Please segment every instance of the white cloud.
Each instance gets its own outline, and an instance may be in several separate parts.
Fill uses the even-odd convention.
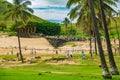
[[[35,8],[34,12],[35,10],[34,14],[37,15],[37,16],[47,20],[51,19],[56,20],[62,20],[67,16],[68,10],[64,11],[65,10],[53,10],[55,9],[51,10],[50,9],[46,10],[36,10]]]
[[[42,7],[51,6],[66,6],[67,0],[31,0],[32,4],[31,7],[34,8]]]
[[[54,20],[62,20],[67,16],[68,10],[67,9],[63,9],[61,10],[57,8],[61,7],[65,7],[67,2],[67,0],[29,0],[33,3],[31,4],[33,5],[29,6],[34,9],[34,12],[35,15],[46,20],[51,20],[49,19]],[[45,9],[35,9],[33,8],[48,8],[46,7],[51,7],[53,8]],[[11,2],[13,1],[11,0],[7,0]]]
[[[63,21],[63,20],[67,15],[69,11],[68,9],[57,9],[60,7],[65,7],[68,0],[30,0],[32,3],[33,4],[29,7],[33,8],[34,10],[34,14],[37,16],[46,20],[59,20]],[[120,5],[119,7],[120,3],[118,3],[118,8],[116,8],[116,10],[120,9]],[[8,0],[7,1],[11,2],[14,0]],[[34,9],[35,8],[44,8],[42,9]]]

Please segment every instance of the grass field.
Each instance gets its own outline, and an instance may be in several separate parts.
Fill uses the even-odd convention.
[[[41,56],[41,59],[37,59],[35,63],[29,63],[27,62],[23,64],[19,63],[21,62],[17,63],[12,61],[5,61],[2,63],[0,63],[0,80],[105,80],[102,77],[102,70],[99,66],[100,63],[99,58],[98,56],[94,55],[93,58],[90,58],[90,55],[85,55],[87,56],[87,60],[82,60],[81,55],[79,54],[74,54],[72,58],[66,58],[66,55],[62,54],[54,55],[56,54],[42,54],[38,55]],[[120,71],[120,56],[115,56],[115,58],[117,65]],[[14,59],[17,57],[13,56],[14,57],[10,56],[2,55],[1,54],[0,59],[9,58]],[[114,75],[112,80],[120,80],[120,76]],[[106,55],[107,62],[108,64],[108,60]],[[74,64],[71,64],[72,63]]]

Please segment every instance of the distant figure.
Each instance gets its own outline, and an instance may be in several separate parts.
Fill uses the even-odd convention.
[[[71,52],[74,53],[75,51],[74,47]]]
[[[72,56],[72,52],[71,54],[69,50],[66,51],[67,57],[67,58],[71,58]]]
[[[116,39],[114,37],[114,44],[116,44]]]
[[[86,57],[83,50],[82,51],[82,59],[85,60],[86,60]]]
[[[16,56],[19,57],[19,52],[18,53],[17,51]]]
[[[58,54],[58,50],[54,51],[57,53],[55,54]]]
[[[36,54],[36,49],[34,52],[35,56]]]
[[[30,53],[32,56],[33,54],[33,48]]]
[[[13,49],[12,47],[11,53],[13,56]]]

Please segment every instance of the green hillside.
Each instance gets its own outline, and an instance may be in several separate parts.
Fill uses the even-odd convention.
[[[70,30],[72,25],[72,29],[75,29],[76,29],[77,33],[78,34],[74,35],[72,36],[76,36],[80,37],[84,36],[87,37],[85,36],[89,35],[84,33],[83,35],[83,30],[81,26],[76,26],[76,24],[74,22],[71,26],[71,24],[68,24],[68,30]],[[116,24],[114,20],[112,20],[110,25],[108,27],[109,31],[111,34],[111,36],[113,36],[117,37],[116,30]],[[120,34],[120,17],[116,17],[115,19],[117,22],[118,30]],[[66,29],[66,26],[63,24],[61,24],[61,26],[62,32],[60,33],[65,33]],[[103,32],[101,32],[102,34],[103,36]],[[87,32],[88,32],[88,31],[87,30]]]
[[[7,24],[7,28],[11,27],[14,23],[15,22],[10,19],[6,21],[2,20],[4,19],[4,15],[0,15],[0,23],[3,23]],[[38,22],[44,22],[45,20],[38,17],[34,15],[29,19],[29,21]]]
[[[14,21],[10,20],[12,19],[8,19],[6,22],[4,19],[4,15],[5,17],[4,12],[6,9],[7,11],[7,4],[3,4],[2,1],[4,0],[0,0],[0,25],[2,23],[6,25],[8,29],[9,28],[14,24]],[[34,15],[29,19],[29,21],[38,22],[43,22],[46,21]]]

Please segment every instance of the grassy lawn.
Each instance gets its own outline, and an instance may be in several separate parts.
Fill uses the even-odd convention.
[[[102,70],[99,66],[100,63],[99,58],[98,56],[94,55],[92,59],[88,56],[90,55],[85,55],[87,56],[87,60],[82,60],[80,54],[74,54],[72,58],[68,59],[67,59],[65,55],[60,55],[62,54],[56,55],[54,55],[40,54],[41,58],[42,59],[40,59],[35,63],[29,64],[31,63],[25,63],[23,64],[14,62],[6,61],[2,63],[1,62],[0,71],[0,80],[104,80],[101,75],[102,74]],[[116,62],[120,70],[120,58],[119,56],[115,56]],[[112,80],[120,80],[120,76],[118,76],[114,75]],[[8,56],[3,55],[1,56],[0,57],[1,59],[6,57],[9,58]],[[77,63],[75,64],[63,63],[66,62],[72,62],[70,61]],[[13,55],[12,59],[17,57],[15,57]],[[46,58],[44,59],[43,60],[42,58]],[[58,63],[63,62],[60,64]],[[12,65],[14,66],[9,66]],[[11,59],[11,56],[10,57]],[[107,59],[107,56],[106,57]]]

